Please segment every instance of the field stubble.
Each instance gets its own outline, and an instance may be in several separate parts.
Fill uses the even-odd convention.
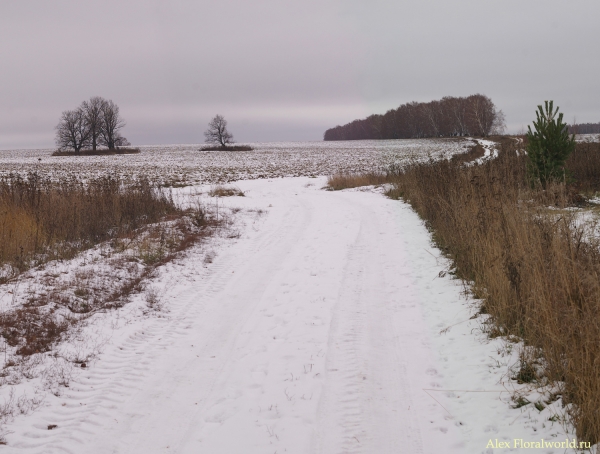
[[[40,175],[57,181],[75,176],[85,180],[93,179],[111,175],[122,180],[135,179],[145,176],[152,182],[163,186],[178,187],[191,185],[228,183],[245,179],[330,175],[337,173],[356,173],[387,169],[391,165],[403,163],[409,158],[444,157],[463,151],[473,142],[467,139],[428,139],[422,140],[362,141],[342,142],[291,142],[251,144],[253,151],[199,151],[202,145],[184,145],[140,146],[141,153],[126,155],[102,156],[51,156],[52,150],[10,150],[0,152],[0,174],[16,173],[24,177],[33,170]]]

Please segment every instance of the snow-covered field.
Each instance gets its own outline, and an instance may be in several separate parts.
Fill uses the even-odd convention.
[[[234,219],[232,227],[189,250],[186,255],[160,268],[158,276],[148,283],[154,303],[150,304],[148,294],[137,294],[121,309],[95,314],[55,356],[41,354],[22,380],[3,384],[0,397],[17,409],[15,417],[5,428],[7,445],[0,449],[12,453],[179,453],[234,454],[275,453],[362,453],[366,454],[437,453],[570,452],[559,444],[572,439],[560,423],[562,409],[559,400],[539,411],[534,405],[544,396],[512,381],[518,348],[481,334],[485,318],[476,315],[475,302],[464,295],[464,286],[447,272],[449,264],[432,245],[429,234],[409,205],[385,198],[376,187],[336,192],[324,191],[325,177],[269,178],[236,181],[246,197],[220,198],[219,209]],[[260,151],[262,158],[273,157],[273,165],[304,162],[304,168],[328,174],[339,166],[359,170],[386,154],[381,148],[361,152],[350,142],[342,155],[305,146],[304,151]],[[216,205],[207,185],[174,189],[178,200]],[[170,146],[161,152],[181,164],[194,153]],[[249,174],[259,169],[269,169],[270,162],[247,159]],[[4,310],[19,302],[7,286],[3,300]],[[221,170],[243,165],[214,155],[205,159],[222,160]],[[514,392],[532,402],[515,409]],[[289,170],[274,171],[272,177],[286,176]],[[426,147],[435,148],[438,141],[421,141]],[[85,366],[68,358],[87,358]],[[162,170],[170,168],[166,158],[160,161]],[[103,160],[89,159],[89,169]],[[195,161],[197,175],[202,175],[203,167]],[[30,157],[15,159],[22,167]],[[535,443],[553,443],[537,450]],[[35,375],[36,366],[48,372]]]
[[[173,186],[196,184],[229,182],[245,179],[302,176],[330,175],[339,172],[352,173],[386,169],[391,165],[405,162],[409,159],[423,159],[429,156],[436,158],[464,151],[475,142],[468,139],[431,139],[423,140],[357,141],[345,142],[293,142],[248,144],[255,150],[246,152],[204,152],[198,151],[203,145],[184,145],[142,146],[140,154],[109,156],[52,157],[53,149],[39,150],[10,150],[0,151],[0,174],[10,172],[24,174],[33,171],[56,178],[72,176],[88,178],[111,174],[126,178],[142,174],[149,176],[153,180]]]

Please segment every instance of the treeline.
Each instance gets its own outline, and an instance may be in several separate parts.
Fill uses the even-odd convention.
[[[487,136],[491,134],[502,134],[505,129],[505,118],[503,112],[497,109],[490,98],[480,93],[466,97],[445,97],[440,100],[423,103],[413,102],[401,105],[396,109],[390,110],[383,115],[375,114],[363,119],[353,121],[343,126],[337,126],[327,130],[324,134],[324,141],[347,140],[368,140],[466,136]]]
[[[600,123],[586,123],[584,124],[574,124],[569,126],[569,134],[600,134]]]
[[[120,115],[118,106],[112,101],[96,96],[84,102],[76,109],[63,112],[56,128],[56,144],[60,150],[72,150],[76,153],[80,153],[82,149],[89,147],[94,151],[100,146],[113,150],[118,147],[130,145],[126,138],[121,135],[120,130],[126,125]]]

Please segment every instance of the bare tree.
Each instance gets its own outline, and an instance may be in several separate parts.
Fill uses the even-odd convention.
[[[466,98],[462,97],[452,98],[450,110],[453,118],[453,122],[455,127],[455,131],[457,135],[462,136],[469,135],[468,127],[467,114],[467,102]]]
[[[502,110],[495,110],[493,124],[492,122],[491,134],[500,135],[504,134],[506,130],[506,126],[505,115]]]
[[[96,96],[87,101],[85,101],[80,105],[85,117],[85,123],[89,129],[90,137],[90,142],[93,150],[96,151],[100,137],[103,124],[103,106],[106,101],[102,97]]]
[[[124,120],[120,117],[119,108],[112,100],[103,100],[101,107],[102,114],[101,118],[100,139],[100,143],[112,150],[121,145],[130,143],[125,138],[120,135],[120,131],[125,125]]]
[[[433,137],[438,137],[441,135],[442,123],[442,113],[439,101],[431,101],[431,102],[422,104],[422,111],[427,123],[429,135]]]
[[[82,108],[70,111],[64,111],[61,116],[59,123],[56,127],[56,143],[59,149],[73,149],[76,153],[80,152],[82,148],[89,145],[90,137],[90,130],[86,123],[85,114]]]
[[[217,114],[209,123],[208,129],[204,132],[205,138],[205,143],[211,143],[218,144],[224,148],[229,144],[233,143],[233,135],[228,132],[227,127],[227,122],[223,116]]]
[[[468,107],[468,113],[467,117],[468,121],[468,127],[470,134],[477,136],[485,137],[488,136],[492,128],[496,111],[493,103],[489,97],[480,94],[470,95],[467,99]]]

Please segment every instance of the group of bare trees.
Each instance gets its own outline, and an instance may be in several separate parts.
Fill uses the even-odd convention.
[[[573,124],[568,126],[569,134],[596,134],[600,133],[600,123],[586,123],[582,124]]]
[[[119,113],[119,107],[112,101],[97,96],[83,102],[76,110],[64,111],[56,128],[56,144],[60,150],[71,149],[78,153],[83,149],[90,148],[95,151],[99,147],[105,147],[112,150],[121,146],[131,145],[126,138],[121,135],[120,130],[126,125]]]
[[[324,134],[324,140],[328,141],[339,140],[363,140],[466,136],[487,136],[491,134],[502,134],[505,129],[505,118],[502,110],[497,110],[491,99],[484,95],[477,94],[466,97],[445,97],[440,100],[423,103],[413,102],[402,105],[396,109],[390,110],[383,115],[376,114],[360,120],[356,120],[343,126],[337,126],[327,130]]]

